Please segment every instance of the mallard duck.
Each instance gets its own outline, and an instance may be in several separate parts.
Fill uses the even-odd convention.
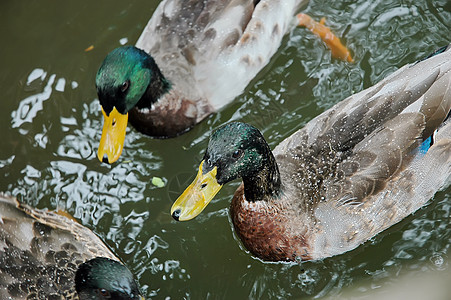
[[[126,46],[115,49],[107,55],[96,74],[96,87],[104,118],[104,123],[97,158],[106,163],[113,163],[120,157],[123,147],[128,119],[137,130],[147,135],[162,138],[173,137],[185,132],[209,115],[231,102],[269,61],[278,48],[285,33],[296,23],[294,14],[308,0],[220,0],[194,1],[164,0],[159,5],[142,33],[135,46]]]
[[[0,194],[0,299],[139,299],[144,299],[141,294],[132,274],[94,233],[73,220],[54,212],[35,209],[19,202],[13,197]]]
[[[307,125],[280,143],[272,152],[259,130],[244,123],[231,123],[217,129],[211,136],[195,180],[175,202],[171,209],[172,216],[179,221],[192,219],[200,213],[224,184],[241,176],[243,182],[235,193],[231,204],[230,213],[237,234],[250,252],[264,260],[279,261],[315,260],[340,254],[353,249],[423,206],[437,191],[449,185],[451,178],[451,50],[449,46],[441,49],[432,57],[403,67],[379,83],[344,100],[310,121]]]

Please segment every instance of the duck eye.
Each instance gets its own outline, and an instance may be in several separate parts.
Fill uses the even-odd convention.
[[[121,92],[124,93],[129,87],[129,82],[128,80],[124,82],[123,82],[120,88]]]
[[[98,291],[101,296],[105,298],[110,298],[110,294],[108,290],[107,292],[107,290],[103,288],[99,288]]]
[[[204,161],[205,161],[207,165],[211,165],[211,161],[210,156],[205,155],[207,156],[204,157]]]
[[[240,149],[236,150],[232,155],[232,157],[236,159],[237,158],[238,158],[242,155],[243,151]]]

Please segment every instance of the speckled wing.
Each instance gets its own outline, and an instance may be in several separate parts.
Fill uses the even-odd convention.
[[[365,201],[366,197],[378,194],[385,188],[388,181],[393,181],[399,173],[407,169],[411,169],[416,160],[424,159],[423,155],[414,150],[441,125],[448,127],[440,128],[442,132],[449,131],[449,124],[443,124],[449,113],[451,105],[451,50],[443,54],[401,69],[394,75],[384,80],[379,91],[367,100],[364,110],[369,110],[360,116],[350,109],[350,114],[342,119],[355,118],[354,129],[348,128],[350,143],[352,150],[340,149],[340,151],[349,151],[349,156],[341,163],[336,168],[342,172],[342,179],[331,179],[336,182],[328,186],[324,197],[328,199],[337,199],[341,204],[352,203],[358,204]],[[434,157],[434,162],[450,168],[450,153]],[[342,140],[346,140],[341,133],[333,133]],[[418,184],[418,180],[412,180],[410,184]],[[341,126],[334,125],[335,129]],[[367,130],[358,130],[363,127]],[[357,142],[354,146],[353,141]]]
[[[99,238],[87,228],[68,218],[49,211],[34,209],[24,204],[19,203],[15,198],[0,194],[0,299],[24,299],[28,296],[38,296],[42,299],[66,299],[66,297],[75,297],[74,276],[78,265],[91,258],[101,256],[118,260]]]
[[[306,0],[209,0],[201,1],[167,0],[160,3],[136,44],[140,48],[151,54],[167,78],[190,99],[204,98],[209,100],[214,108],[218,109],[229,102],[237,95],[242,92],[249,82],[262,67],[266,65],[279,46],[282,38],[292,23],[294,14]]]
[[[440,189],[450,184],[451,178],[451,120],[449,116],[451,107],[451,51],[449,46],[443,53],[404,67],[372,87],[367,89],[344,100],[319,116],[281,143],[274,151],[283,178],[295,186],[293,193],[299,193],[301,210],[311,206],[312,216],[324,234],[318,236],[314,252],[323,257],[344,252],[354,248],[372,236],[385,229],[421,207]],[[424,153],[418,150],[420,143],[433,134],[433,145]],[[290,172],[298,176],[289,176]]]
[[[321,196],[327,199],[336,199],[342,203],[358,203],[363,201],[365,197],[378,193],[391,178],[409,165],[416,155],[414,149],[437,129],[444,132],[449,130],[449,122],[443,123],[449,113],[451,105],[451,50],[431,58],[404,67],[374,86],[346,99],[310,122],[306,127],[294,134],[279,145],[273,152],[294,157],[315,156],[315,160],[324,157],[322,160],[329,170],[330,177],[325,176]],[[445,157],[443,163],[449,163],[449,157]],[[435,142],[439,142],[436,137]]]

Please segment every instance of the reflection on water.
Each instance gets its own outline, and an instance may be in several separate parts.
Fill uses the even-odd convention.
[[[451,239],[450,212],[451,189],[438,193],[428,206],[349,253],[321,261],[296,264],[266,263],[252,257],[242,246],[234,233],[228,213],[229,201],[239,182],[225,186],[203,213],[190,223],[175,223],[169,214],[171,204],[193,178],[211,132],[223,123],[233,120],[248,122],[260,128],[272,147],[326,109],[349,95],[373,84],[403,65],[423,57],[438,47],[450,42],[451,6],[449,0],[433,1],[311,1],[305,12],[319,18],[327,15],[326,22],[351,50],[356,63],[350,64],[333,59],[325,46],[305,28],[296,28],[285,38],[279,51],[271,62],[236,101],[197,126],[190,132],[175,139],[157,140],[146,137],[129,128],[120,162],[112,166],[100,164],[95,155],[101,133],[102,121],[94,86],[95,73],[105,54],[118,45],[135,41],[158,3],[141,0],[125,5],[118,1],[98,9],[93,2],[82,1],[83,12],[76,12],[44,4],[47,22],[32,22],[39,32],[52,34],[31,59],[0,56],[5,67],[0,70],[0,84],[4,91],[0,120],[5,131],[0,146],[0,190],[9,192],[31,205],[66,210],[104,239],[134,272],[148,297],[181,299],[280,298],[338,298],[354,288],[356,297],[365,296],[396,283],[401,274],[409,272],[420,274],[425,270],[448,271]],[[30,14],[17,1],[14,18],[7,21],[29,24]],[[162,178],[166,185],[160,189],[151,183],[153,177]],[[60,55],[49,58],[48,50],[60,49]],[[83,49],[93,43],[95,48],[87,53]],[[66,31],[77,32],[68,39]]]
[[[64,78],[60,78],[55,82],[56,74],[53,74],[47,77],[47,72],[40,68],[36,68],[28,76],[26,84],[26,90],[31,91],[38,90],[46,80],[46,84],[42,90],[20,101],[19,107],[11,113],[12,120],[11,123],[12,128],[16,128],[20,127],[25,123],[32,123],[38,112],[43,110],[43,102],[49,99],[52,94],[53,89],[59,92],[64,92],[66,84],[66,80]],[[44,148],[47,142],[47,138],[44,131],[42,134],[36,136],[36,141],[40,147]],[[78,88],[78,83],[72,80],[71,85],[72,89]],[[28,133],[28,129],[20,128],[19,132],[24,135]],[[54,82],[55,86],[53,88]]]

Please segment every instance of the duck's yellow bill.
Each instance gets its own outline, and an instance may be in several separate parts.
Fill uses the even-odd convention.
[[[100,142],[98,152],[98,159],[103,162],[108,163],[112,163],[118,160],[121,154],[123,147],[128,119],[128,113],[124,115],[118,112],[115,106],[108,116],[102,107],[102,111],[104,118],[104,123]]]
[[[222,187],[222,185],[218,184],[216,179],[217,167],[215,167],[209,172],[204,175],[202,169],[204,161],[202,161],[199,167],[199,170],[195,179],[174,203],[171,209],[171,214],[177,221],[185,221],[193,218],[200,214]]]

